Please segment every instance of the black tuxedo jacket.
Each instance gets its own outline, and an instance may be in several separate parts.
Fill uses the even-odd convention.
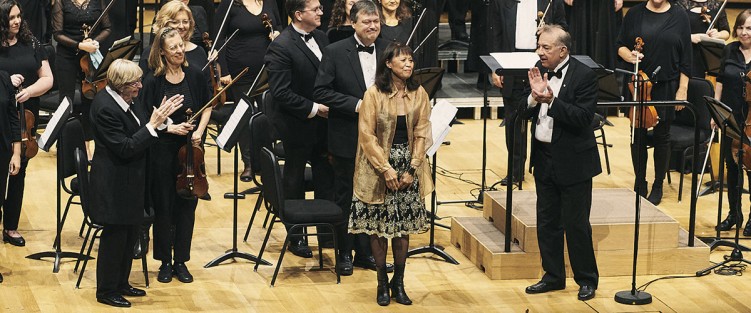
[[[353,36],[325,47],[315,83],[314,96],[315,101],[329,106],[328,131],[328,140],[329,152],[340,157],[354,158],[356,153],[358,134],[358,115],[355,111],[357,104],[362,98],[367,88],[365,82],[356,46],[357,42]],[[379,38],[375,42],[376,59],[379,60],[383,57],[383,53],[389,41]]]
[[[553,167],[555,182],[562,185],[569,185],[589,179],[601,173],[600,159],[592,127],[598,93],[597,77],[595,72],[571,56],[567,71],[559,92],[547,114],[554,119],[554,126],[551,143]],[[527,98],[530,93],[530,89],[528,85],[519,106],[528,108],[524,111],[525,118],[532,118],[532,133],[531,165],[534,167],[537,162],[543,162],[545,157],[538,150],[540,143],[534,136],[541,104],[529,109],[527,103]],[[539,61],[536,66],[544,71]],[[539,175],[535,170],[535,176]]]
[[[285,143],[293,145],[312,145],[318,142],[325,142],[325,130],[326,120],[318,116],[308,118],[314,104],[313,97],[314,85],[320,62],[301,37],[290,24],[270,45],[265,56],[265,62],[269,77],[270,92],[273,97],[272,105],[265,108],[266,112]],[[321,30],[313,30],[313,37],[322,52],[329,42],[327,36]]]
[[[147,159],[149,146],[158,139],[149,133],[145,125],[149,122],[149,117],[139,104],[130,106],[140,121],[140,125],[119,106],[115,100],[106,90],[101,90],[95,97],[92,103],[90,116],[96,147],[90,173],[90,181],[92,193],[92,218],[96,223],[130,225],[139,224],[143,218],[146,201],[147,177]]]

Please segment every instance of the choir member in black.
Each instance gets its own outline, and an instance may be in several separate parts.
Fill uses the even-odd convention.
[[[155,38],[149,58],[149,64],[152,70],[144,79],[144,90],[141,96],[144,104],[157,102],[164,97],[170,98],[174,95],[182,95],[184,100],[182,108],[170,116],[171,122],[167,127],[166,134],[160,135],[158,142],[151,147],[150,164],[151,176],[150,193],[155,215],[153,238],[153,257],[162,262],[157,279],[164,283],[171,282],[173,275],[177,277],[183,283],[193,282],[193,278],[185,264],[190,258],[190,250],[195,220],[195,211],[198,199],[184,199],[176,193],[176,179],[180,166],[178,159],[178,150],[186,144],[187,130],[191,128],[187,121],[186,111],[190,109],[195,114],[207,103],[210,97],[208,85],[199,69],[188,66],[185,56],[184,40],[176,29],[165,26]],[[211,114],[211,107],[201,113],[198,124],[192,133],[193,145],[202,145],[202,139]],[[146,107],[145,111],[151,111],[151,107]]]
[[[691,77],[697,77],[704,78],[707,71],[707,66],[702,55],[702,50],[698,44],[704,37],[726,40],[730,37],[730,29],[725,10],[719,13],[719,9],[723,1],[719,0],[693,0],[689,3],[678,1],[675,4],[682,5],[687,4],[687,12],[691,29],[691,41],[693,45],[693,59],[691,71]],[[712,29],[708,29],[710,23],[720,13]],[[706,13],[702,14],[702,8],[706,8]]]
[[[614,69],[616,62],[616,41],[618,34],[617,26],[622,18],[622,14],[621,9],[623,5],[623,0],[600,0],[596,1],[578,0],[564,0],[569,29],[573,42],[571,53],[590,56],[593,60],[607,68]]]
[[[228,92],[230,97],[236,101],[250,89],[253,81],[258,74],[264,62],[264,57],[268,46],[273,39],[278,36],[281,23],[276,3],[271,0],[222,0],[217,10],[215,20],[217,32],[228,9],[229,15],[224,26],[218,36],[216,47],[221,47],[226,39],[236,30],[239,30],[235,36],[217,56],[222,73],[221,83],[225,85],[231,82],[232,78],[239,74],[246,67],[250,68],[248,73],[234,84]],[[244,165],[244,169],[241,175],[241,180],[247,182],[251,180],[250,157],[250,131],[247,129],[241,133],[239,140],[240,149]],[[262,16],[265,12],[271,22],[273,31],[268,30],[262,21]]]
[[[206,51],[191,41],[191,34],[195,33],[194,31],[196,24],[191,8],[180,1],[175,0],[164,4],[155,16],[155,20],[152,26],[152,34],[156,34],[165,27],[170,27],[177,30],[184,41],[185,52],[185,56],[189,66],[196,68],[200,71],[206,65],[208,57]],[[151,48],[150,46],[144,49],[139,65],[145,73],[150,72],[149,65],[149,59]],[[204,72],[208,76],[208,68]],[[206,76],[207,83],[210,78]]]
[[[688,82],[691,69],[692,55],[689,21],[685,10],[664,0],[650,0],[645,3],[640,3],[631,8],[626,14],[618,41],[618,55],[626,62],[634,64],[638,56],[641,60],[638,68],[649,74],[652,82],[651,99],[655,101],[686,100]],[[675,110],[679,110],[683,107],[658,107],[659,122],[653,129],[654,162],[655,172],[652,190],[647,199],[655,205],[660,204],[663,194],[663,181],[667,173],[670,150],[670,125],[675,115]],[[632,160],[635,172],[645,177],[647,160],[647,150],[643,144],[640,150],[635,144],[631,145]],[[642,37],[644,44],[642,53],[633,51],[636,37]],[[642,196],[646,195],[647,181],[638,182]],[[637,129],[634,136],[638,136],[638,132],[646,133],[646,128]],[[641,161],[640,168],[636,168],[637,155]]]
[[[34,113],[36,125],[38,120],[39,104],[39,97],[49,90],[53,83],[52,73],[47,58],[47,53],[38,40],[31,34],[17,2],[13,0],[1,0],[0,5],[0,70],[10,73],[14,83],[21,87],[15,95],[17,101],[24,103],[26,109]],[[23,157],[19,174],[9,177],[5,202],[2,206],[3,210],[3,241],[16,246],[25,246],[25,240],[17,230],[22,206],[26,172],[29,160]]]
[[[546,0],[531,1],[501,0],[493,0],[490,4],[488,15],[488,52],[533,52],[537,46],[536,37],[538,25],[538,12],[545,12],[550,2]],[[523,96],[524,88],[527,84],[527,77],[501,76],[492,73],[492,81],[495,86],[501,88],[504,106],[505,136],[507,150],[511,149],[513,132],[515,132],[514,153],[514,167],[512,171],[513,178],[506,177],[501,181],[501,185],[516,184],[524,179],[524,169],[527,156],[527,121],[514,122],[519,110],[518,105]],[[545,23],[561,25],[564,29],[567,27],[562,0],[553,0],[545,17]]]
[[[285,195],[287,199],[305,199],[304,176],[307,161],[312,166],[314,194],[316,199],[333,200],[333,170],[328,161],[327,138],[327,118],[329,109],[327,105],[313,102],[313,85],[309,83],[315,80],[323,50],[329,43],[324,33],[316,29],[320,24],[323,8],[318,0],[287,0],[286,11],[292,23],[270,44],[265,59],[269,75],[269,87],[274,100],[272,106],[265,109],[284,143],[285,163],[283,176]],[[289,249],[293,254],[304,257],[312,257],[312,253],[303,240],[291,243]],[[319,244],[329,241],[333,241],[333,237],[319,236]]]
[[[83,24],[92,26],[101,15],[105,6],[102,0],[52,0],[52,26],[54,39],[57,43],[54,72],[57,77],[56,81],[59,91],[59,102],[65,97],[73,101],[76,86],[84,76],[80,64],[80,59],[87,53],[93,53],[100,49],[99,42],[104,40],[110,35],[110,21],[106,14],[102,19],[101,25],[85,38],[82,29]],[[89,116],[91,101],[82,96],[80,105],[72,103],[75,112],[81,114],[81,120],[87,145],[87,151],[91,157],[91,150],[88,146],[88,143],[92,138]],[[108,47],[102,47],[101,51],[105,54]]]
[[[472,13],[472,19],[470,27],[469,47],[467,53],[467,59],[465,63],[465,72],[478,72],[476,87],[481,90],[485,87],[485,84],[488,80],[486,67],[481,60],[480,56],[489,55],[487,34],[488,28],[488,10],[490,1],[480,0],[470,0],[470,9]]]
[[[0,177],[6,177],[9,175],[17,175],[21,166],[21,136],[20,123],[14,100],[14,87],[11,82],[10,76],[7,72],[0,70],[0,165]],[[0,179],[0,203],[5,200],[6,179]],[[0,273],[0,283],[4,280]]]
[[[745,75],[751,67],[751,10],[747,9],[741,12],[737,17],[733,31],[733,36],[738,40],[727,45],[724,51],[721,65],[715,89],[715,97],[731,108],[736,119],[744,122],[749,111],[749,105],[745,100],[747,96],[745,87],[747,83]],[[727,179],[728,201],[730,209],[727,217],[717,226],[717,230],[726,231],[732,229],[738,222],[736,213],[740,213],[742,222],[741,204],[738,200],[736,185],[738,181],[738,167],[731,150],[731,145],[727,144],[724,148],[724,161],[727,166]],[[751,219],[746,222],[743,232],[743,236],[751,236]],[[726,137],[724,142],[730,142],[730,138]]]
[[[413,24],[411,12],[406,2],[407,1],[395,0],[381,0],[382,18],[383,21],[381,27],[381,37],[387,40],[406,44],[407,41],[411,33]]]
[[[333,43],[350,37],[354,34],[354,30],[352,27],[352,22],[350,19],[350,11],[352,7],[358,0],[336,0],[332,9],[332,14],[329,26],[327,32],[327,36],[330,43]]]
[[[119,59],[113,62],[107,72],[108,84],[105,90],[100,91],[94,98],[91,115],[96,148],[91,164],[90,176],[91,218],[98,224],[103,226],[99,247],[96,272],[97,284],[96,297],[98,302],[116,307],[130,307],[131,303],[122,296],[141,297],[146,295],[145,291],[131,286],[128,281],[133,258],[130,252],[136,239],[137,229],[141,222],[146,204],[148,151],[150,146],[157,142],[158,132],[169,115],[182,105],[182,100],[179,96],[146,105],[160,105],[149,115],[136,99],[142,86],[141,82],[142,72],[135,62]]]

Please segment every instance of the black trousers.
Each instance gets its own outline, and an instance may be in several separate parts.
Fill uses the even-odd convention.
[[[5,178],[9,176],[9,163],[13,152],[7,151],[3,151],[4,149],[0,148],[0,206],[3,210],[3,214],[6,214],[7,209],[5,208],[6,200],[6,187],[8,182]],[[5,222],[5,217],[2,221]],[[10,229],[6,227],[5,229]]]
[[[96,297],[99,298],[120,295],[120,290],[129,286],[128,278],[131,271],[133,249],[137,236],[137,232],[139,225],[113,225],[107,224],[102,231],[100,241],[97,263],[97,284]]]
[[[670,153],[670,126],[675,116],[675,109],[672,107],[656,107],[660,121],[653,129],[653,137],[645,143],[652,146],[654,150],[653,155],[655,182],[661,184],[665,177],[668,170]],[[654,101],[664,101],[675,100],[675,94],[678,88],[678,80],[654,83],[651,95]],[[637,177],[645,177],[648,156],[646,146],[642,144],[643,148],[639,149],[636,144],[636,138],[631,146],[632,162]],[[634,133],[637,138],[640,132],[643,135],[647,133],[647,129],[636,129]],[[641,163],[638,168],[636,163],[637,157],[640,157]],[[645,136],[640,138],[647,138]]]
[[[511,150],[512,144],[514,151],[513,155],[514,163],[513,175],[516,177],[523,177],[525,165],[527,158],[527,148],[528,126],[528,121],[523,119],[517,122],[515,120],[517,116],[524,108],[519,109],[521,99],[524,98],[523,93],[524,85],[526,81],[520,77],[516,77],[513,82],[511,96],[507,97],[503,97],[504,103],[505,139],[507,151]],[[512,133],[512,132],[515,132],[515,138]]]
[[[185,262],[190,260],[190,254],[195,218],[195,211],[198,199],[184,199],[176,194],[176,178],[178,170],[177,152],[184,142],[160,139],[160,141],[152,146],[151,151],[152,160],[150,164],[153,175],[153,180],[151,193],[153,206],[155,214],[153,236],[153,258],[165,262]]]
[[[5,195],[5,201],[2,205],[3,213],[2,217],[4,230],[17,230],[19,222],[23,200],[23,196],[25,187],[25,183],[26,169],[28,165],[28,159],[22,158],[21,167],[18,174],[8,177],[7,193]],[[7,165],[5,170],[7,176]],[[5,186],[3,186],[3,190],[5,190]],[[3,180],[3,185],[6,183]],[[1,164],[8,164],[7,162]]]
[[[572,185],[561,185],[557,183],[553,172],[552,157],[540,156],[535,161],[535,178],[537,201],[537,234],[543,269],[545,273],[542,280],[554,284],[565,284],[564,239],[565,234],[569,257],[574,275],[574,279],[578,285],[598,286],[599,275],[593,249],[591,225],[589,221],[592,199],[592,178]]]
[[[448,8],[449,24],[453,40],[457,35],[462,33],[466,34],[466,24],[465,20],[467,12],[469,8],[469,0],[448,0],[447,3]]]
[[[342,210],[348,222],[350,216],[352,203],[353,191],[354,168],[355,160],[354,158],[343,157],[332,155],[332,164],[334,172],[334,201]],[[337,232],[340,255],[352,255],[353,249],[358,256],[368,256],[372,255],[369,236],[365,234],[352,234],[348,233],[348,223],[346,222],[338,226]]]
[[[59,45],[56,53],[55,66],[55,81],[59,90],[59,102],[65,97],[68,97],[73,107],[73,113],[80,116],[85,138],[87,140],[93,140],[92,127],[91,129],[90,110],[92,101],[86,98],[81,95],[81,103],[75,103],[74,98],[76,86],[80,82],[83,75],[81,71],[80,64],[81,55],[75,53]]]

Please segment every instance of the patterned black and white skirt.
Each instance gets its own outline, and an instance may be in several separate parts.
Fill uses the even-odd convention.
[[[408,187],[401,190],[393,191],[387,188],[383,204],[367,204],[354,197],[353,198],[348,228],[350,233],[356,234],[361,233],[388,238],[400,237],[411,234],[426,232],[430,228],[424,202],[419,193],[419,182],[416,176],[414,182]],[[399,173],[404,173],[410,168],[411,156],[408,143],[392,145],[389,156],[389,164]]]

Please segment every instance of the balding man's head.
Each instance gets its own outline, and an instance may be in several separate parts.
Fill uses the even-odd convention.
[[[564,29],[557,25],[546,25],[541,28],[536,52],[540,58],[542,65],[551,70],[555,69],[569,54],[569,48],[571,45],[571,37]]]

